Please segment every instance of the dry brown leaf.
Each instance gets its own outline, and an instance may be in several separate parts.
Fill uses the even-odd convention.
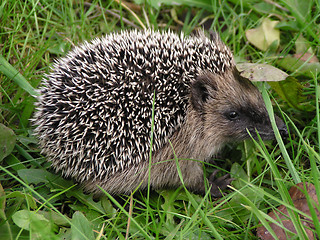
[[[315,63],[319,62],[318,58],[315,55],[308,52],[307,52],[303,54],[299,53],[297,53],[293,55],[294,57],[308,63]]]
[[[286,79],[289,75],[283,71],[277,68],[267,64],[244,63],[240,63],[236,65],[236,66],[242,77],[247,78],[251,81],[255,82],[266,81],[268,82],[273,81],[282,81]]]
[[[316,191],[314,185],[310,183],[300,183],[293,187],[288,191],[296,208],[310,216],[311,216],[310,211],[305,194],[301,191],[306,185],[306,190],[310,198],[314,200],[317,205],[320,205],[316,195]],[[281,224],[287,229],[294,233],[296,233],[292,220],[287,216],[289,216],[287,208],[283,204],[277,208],[277,211],[273,211],[268,214],[270,217],[276,220],[281,220]],[[313,233],[314,232],[310,229],[314,229],[314,225],[310,221],[310,220],[301,215],[298,216],[301,218],[301,223],[305,226],[305,230],[308,236],[308,239],[312,240],[315,239]],[[274,223],[270,223],[270,227],[272,228],[279,240],[285,240],[289,237],[283,229]],[[264,226],[262,226],[257,229],[257,236],[263,240],[269,240],[274,239]],[[315,206],[314,208],[317,214],[318,218],[320,222],[320,214],[317,208]]]

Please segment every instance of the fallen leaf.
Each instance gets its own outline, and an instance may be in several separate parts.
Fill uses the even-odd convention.
[[[310,44],[307,39],[304,38],[302,34],[299,34],[299,35],[295,42],[295,46],[296,50],[295,52],[298,54],[303,54],[307,52],[311,54],[314,54],[314,52]]]
[[[273,21],[268,18],[265,18],[260,26],[256,28],[247,30],[246,32],[246,36],[249,42],[259,49],[263,51],[265,51],[276,41],[276,46],[277,48],[280,42],[280,32],[277,28],[276,30],[275,27],[279,22],[280,21]]]
[[[308,63],[317,63],[319,62],[318,58],[314,55],[308,52],[307,52],[303,54],[299,53],[294,54],[293,57],[295,57],[295,58]]]
[[[0,123],[0,162],[13,151],[15,144],[16,140],[16,136],[13,131],[13,130],[7,127]]]
[[[268,214],[273,219],[278,221],[281,220],[280,226],[281,225],[284,227],[281,227],[273,223],[269,223],[272,229],[275,233],[279,240],[285,240],[291,237],[296,235],[296,231],[292,221],[289,217],[287,208],[283,204],[277,208],[277,211],[273,211]],[[309,216],[311,215],[308,203],[304,191],[300,191],[305,187],[308,195],[310,199],[314,200],[315,204],[319,205],[319,201],[318,201],[315,188],[313,184],[307,183],[300,183],[290,188],[289,192],[295,207]],[[304,226],[309,240],[315,239],[312,229],[314,229],[314,225],[311,223],[310,219],[303,216],[299,214],[300,219],[303,226]],[[262,226],[257,228],[257,236],[263,240],[269,240],[274,239],[264,226]],[[316,207],[314,206],[315,211],[320,222],[320,213]],[[292,234],[287,232],[282,228],[285,228],[295,234]]]
[[[310,210],[307,201],[305,194],[300,190],[302,189],[303,191],[304,187],[304,183],[298,183],[297,186],[293,186],[289,191],[290,196],[291,196],[294,203],[295,207],[310,216],[311,216]],[[307,183],[306,184],[306,190],[311,200],[312,199],[315,203],[315,204],[319,205],[319,201],[318,201],[315,188],[313,184]],[[308,221],[310,227],[314,229],[314,225],[303,216],[300,217]],[[320,222],[320,213],[317,208],[314,208],[316,212],[317,216]]]
[[[242,77],[247,78],[251,81],[257,82],[264,81],[268,81],[266,82],[273,81],[281,81],[286,79],[289,75],[283,71],[277,68],[267,64],[263,64],[245,63],[241,63],[236,65],[236,66]]]
[[[277,68],[267,64],[240,63],[236,65],[237,68],[241,76],[250,80],[254,82],[266,81],[271,86],[273,90],[277,92],[282,99],[286,101],[289,105],[297,109],[304,111],[312,111],[314,110],[313,106],[307,104],[301,104],[306,102],[306,98],[302,94],[303,86],[295,78],[290,76],[283,71]]]

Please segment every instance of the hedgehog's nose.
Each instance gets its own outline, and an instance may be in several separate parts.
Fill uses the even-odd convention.
[[[279,131],[282,138],[287,138],[288,136],[288,130],[285,123],[277,116],[275,116],[276,123]]]
[[[288,135],[288,131],[286,125],[284,124],[280,129],[279,127],[279,131],[282,138],[286,138],[290,135]]]

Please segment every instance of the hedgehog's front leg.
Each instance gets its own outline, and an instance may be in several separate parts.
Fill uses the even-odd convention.
[[[212,173],[208,179],[209,184],[211,185],[211,189],[210,189],[212,197],[222,197],[222,195],[223,195],[221,191],[227,189],[227,186],[231,184],[231,182],[235,179],[230,177],[230,174],[226,174],[223,176],[216,179],[215,180],[216,174],[220,171],[217,169]]]
[[[187,173],[182,174],[185,176],[184,180],[183,180],[186,187],[190,190],[196,193],[198,193],[204,195],[206,194],[206,190],[203,173],[202,166],[198,163],[194,163],[190,162],[195,166],[191,167],[190,168],[190,163],[188,164]],[[229,184],[235,179],[231,178],[230,179],[230,174],[227,174],[223,176],[216,179],[216,175],[219,171],[220,170],[215,170],[209,177],[208,179],[210,191],[211,195],[216,198],[221,197],[223,196],[222,191],[226,189]]]
[[[151,184],[152,188],[156,189],[171,188],[176,188],[184,184],[185,187],[192,192],[204,195],[206,194],[206,190],[203,172],[202,162],[197,161],[189,159],[181,159],[177,162],[172,160],[155,164],[152,166],[151,179]],[[233,179],[229,178],[229,175],[226,175],[217,179],[215,177],[218,171],[214,171],[211,175],[208,180],[210,185],[210,192],[213,197],[222,197],[221,191],[227,188]],[[181,175],[179,175],[178,171],[178,167],[180,168]],[[180,176],[183,178],[181,180]],[[179,164],[179,166],[176,165]]]

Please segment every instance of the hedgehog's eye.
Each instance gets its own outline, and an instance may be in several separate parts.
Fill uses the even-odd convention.
[[[238,112],[234,111],[232,111],[228,113],[227,116],[229,120],[236,120],[240,117],[239,116]]]

